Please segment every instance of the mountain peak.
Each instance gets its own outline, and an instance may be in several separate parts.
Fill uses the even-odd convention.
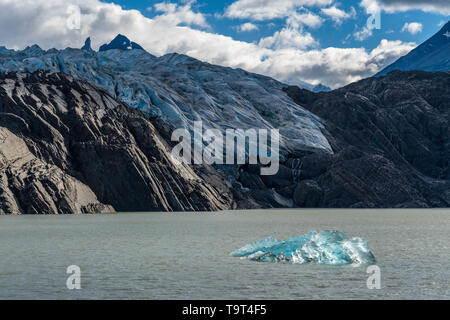
[[[91,47],[91,39],[89,36],[85,41],[85,43],[83,47],[82,46],[81,50],[91,52],[93,51]]]
[[[413,70],[419,70],[433,72],[450,70],[450,61],[448,58],[450,55],[450,20],[432,37],[417,47],[405,56],[402,57],[395,62],[384,69],[375,76],[383,76],[394,70],[408,71]]]
[[[22,52],[23,53],[30,56],[40,56],[44,55],[45,51],[41,49],[39,45],[35,44],[31,46],[27,46]]]
[[[126,36],[119,34],[108,44],[105,44],[100,47],[99,51],[102,52],[104,51],[116,49],[125,51],[127,50],[131,50],[135,49],[144,50],[141,46],[134,42],[131,42]]]

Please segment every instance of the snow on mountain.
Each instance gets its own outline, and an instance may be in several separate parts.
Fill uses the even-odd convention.
[[[38,70],[49,70],[53,72],[62,72],[101,88],[127,104],[150,114],[162,120],[173,129],[182,127],[193,130],[193,121],[202,120],[204,129],[211,128],[220,129],[223,133],[227,128],[250,129],[279,129],[281,137],[281,152],[286,153],[298,150],[319,150],[332,153],[330,145],[323,133],[324,127],[321,119],[297,104],[283,91],[285,85],[271,78],[240,70],[212,65],[181,54],[169,54],[156,58],[120,34],[110,44],[102,46],[99,53],[85,49],[91,46],[87,40],[84,50],[68,48],[63,50],[52,49],[45,51],[35,45],[22,51],[17,51],[0,48],[0,72],[6,73],[10,71],[31,72]]]
[[[108,44],[106,44],[102,45],[99,49],[100,52],[106,51],[114,49],[123,50],[131,50],[135,49],[144,50],[141,46],[136,43],[132,42],[126,37],[122,35],[119,34],[117,37]]]

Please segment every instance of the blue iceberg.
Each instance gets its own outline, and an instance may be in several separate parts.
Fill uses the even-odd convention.
[[[376,260],[368,245],[366,240],[358,237],[350,238],[345,234],[339,231],[325,231],[319,232],[313,231],[304,235],[292,237],[284,241],[280,241],[272,237],[257,241],[247,245],[231,253],[231,256],[236,257],[246,258],[253,261],[266,262],[283,262],[297,264],[314,264],[337,265],[349,265],[374,264]]]

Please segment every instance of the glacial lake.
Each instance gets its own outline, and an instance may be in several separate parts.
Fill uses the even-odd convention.
[[[0,216],[0,299],[450,299],[450,210],[353,210],[280,210],[166,214],[162,213],[64,216]],[[230,257],[229,253],[247,244],[270,236],[281,239],[304,234],[312,230],[339,230],[351,237],[357,236],[367,239],[381,269],[381,290],[367,289],[367,266],[342,266],[300,265],[277,263],[261,263]],[[66,268],[75,264],[81,268],[81,290],[68,290]]]

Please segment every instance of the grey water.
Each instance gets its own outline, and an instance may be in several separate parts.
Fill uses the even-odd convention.
[[[0,299],[450,299],[450,210],[268,210],[213,213],[189,213],[165,214],[161,213],[64,216],[0,216]],[[280,239],[303,234],[312,230],[339,230],[352,237],[357,236],[367,239],[381,269],[381,290],[367,289],[367,266],[342,266],[298,265],[278,263],[259,263],[232,257],[228,254],[248,243],[270,236]],[[81,268],[81,290],[68,290],[66,268],[75,264]]]

